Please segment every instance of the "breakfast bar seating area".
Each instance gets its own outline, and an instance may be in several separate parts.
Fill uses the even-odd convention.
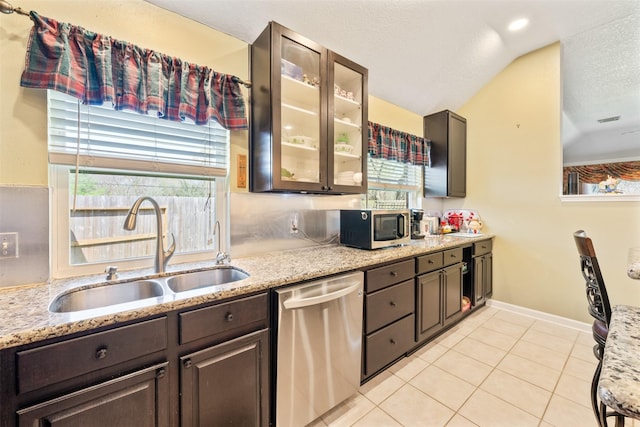
[[[616,427],[625,426],[625,417],[640,419],[640,363],[637,358],[640,353],[640,329],[637,325],[640,320],[640,307],[624,306],[611,306],[605,284],[592,241],[582,229],[573,234],[580,258],[581,271],[585,280],[589,314],[594,318],[592,329],[595,344],[593,350],[598,362],[591,384],[591,401],[594,414],[601,427],[608,426],[608,418],[614,418]],[[637,280],[636,274],[639,270],[640,252],[631,249],[629,253],[628,276]]]

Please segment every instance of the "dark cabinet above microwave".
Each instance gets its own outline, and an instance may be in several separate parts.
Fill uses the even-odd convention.
[[[424,197],[466,197],[466,119],[448,110],[424,116],[424,138],[431,140],[431,167],[425,169]]]

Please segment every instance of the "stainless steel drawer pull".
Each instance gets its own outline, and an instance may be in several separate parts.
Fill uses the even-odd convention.
[[[390,306],[395,307],[398,305],[393,301],[390,301]]]
[[[396,271],[392,271],[391,270],[390,275],[396,277],[394,276],[398,276],[398,273]]]
[[[396,343],[397,342],[393,339],[390,339],[390,344],[395,345]]]
[[[232,322],[234,317],[232,313],[231,314],[230,312],[226,314],[225,319],[228,322]]]

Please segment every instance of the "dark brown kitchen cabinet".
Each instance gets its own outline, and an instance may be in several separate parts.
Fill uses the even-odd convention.
[[[364,309],[363,354],[362,378],[364,379],[376,373],[409,351],[414,345],[414,323],[415,289],[413,278],[415,274],[415,261],[411,259],[375,268],[365,272],[365,305]]]
[[[466,119],[448,110],[425,116],[423,120],[424,124],[424,137],[431,141],[430,155],[431,161],[431,167],[425,168],[424,197],[466,197],[466,191]]]
[[[492,240],[488,240],[474,243],[473,248],[473,271],[474,293],[474,299],[472,303],[475,307],[484,304],[487,298],[492,296],[493,275]]]
[[[269,422],[269,318],[267,292],[255,295],[204,304],[187,309],[169,311],[163,315],[25,345],[0,351],[0,369],[2,376],[0,383],[0,425],[4,427],[25,426],[90,426],[109,427],[119,425],[134,426],[233,425],[267,426]]]
[[[165,426],[170,424],[170,378],[166,354],[168,343],[168,316],[164,316],[96,332],[40,344],[36,343],[1,352],[0,362],[5,371],[14,375],[4,375],[0,388],[2,403],[0,407],[0,426],[63,426],[72,425],[95,426],[131,425],[154,426]]]
[[[368,71],[359,65],[272,21],[251,46],[251,77],[253,84],[251,100],[252,117],[250,141],[251,164],[250,169],[250,187],[253,192],[291,192],[333,194],[366,193],[367,93]]]
[[[434,336],[454,322],[460,319],[462,311],[463,275],[462,248],[456,248],[417,258],[417,274],[426,273],[416,277],[416,320],[415,341],[420,343]],[[440,269],[441,265],[446,267]]]
[[[180,358],[181,382],[181,426],[224,426],[228,425],[253,426],[265,426],[269,424],[268,415],[268,360],[267,356],[268,340],[268,330],[263,330],[184,356]]]
[[[181,427],[196,426],[222,426],[227,425],[268,426],[269,420],[268,300],[266,293],[186,311],[179,313],[179,333],[183,351],[179,361],[180,371],[180,423]]]
[[[169,425],[169,385],[166,373],[167,363],[163,363],[97,385],[72,392],[18,411],[18,425],[22,427],[45,426],[55,427],[60,426],[105,427],[130,425],[148,427]]]

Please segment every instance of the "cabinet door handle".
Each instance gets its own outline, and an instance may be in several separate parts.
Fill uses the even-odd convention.
[[[107,354],[107,348],[106,346],[104,347],[100,347],[96,350],[95,357],[98,360],[106,358]]]
[[[396,343],[396,341],[392,338],[389,340],[390,344],[395,345]]]
[[[398,305],[393,301],[391,301],[389,302],[390,306],[395,307]]]
[[[166,372],[165,368],[159,368],[156,372],[156,378],[164,378]]]
[[[398,274],[396,271],[392,271],[391,270],[390,275],[395,277],[399,275]]]
[[[184,368],[191,368],[192,364],[192,360],[190,358],[183,360],[183,364]]]
[[[434,261],[430,259],[428,260],[428,264],[434,264]]]
[[[232,322],[234,318],[233,314],[230,312],[228,312],[225,316],[225,320],[228,322]]]

